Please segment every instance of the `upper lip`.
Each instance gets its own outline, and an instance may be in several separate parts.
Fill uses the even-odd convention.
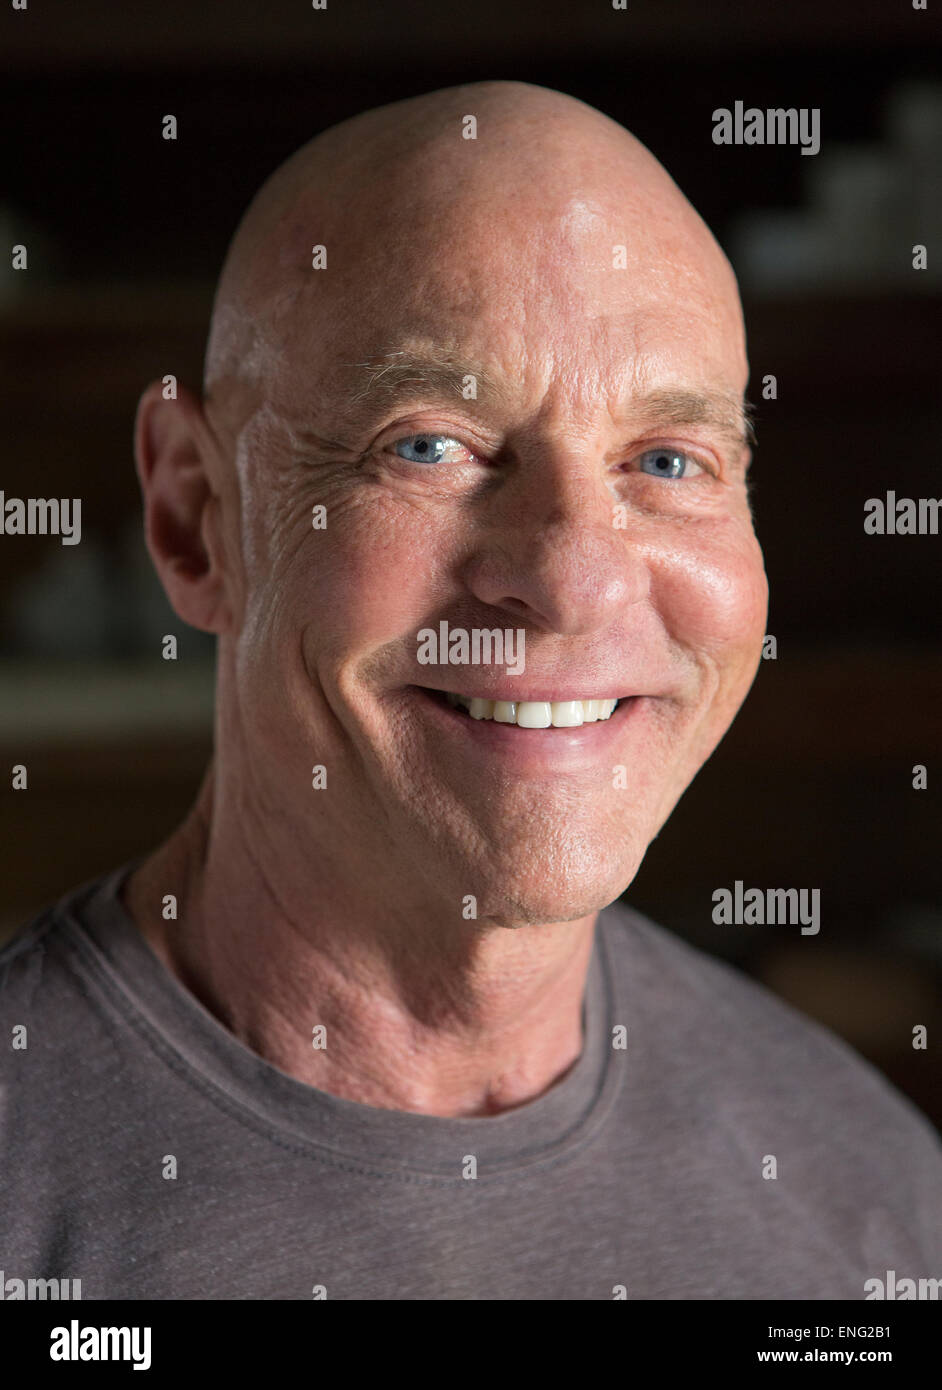
[[[543,684],[535,686],[528,685],[524,692],[520,687],[484,690],[480,688],[473,690],[461,689],[459,685],[437,686],[422,685],[423,689],[460,695],[468,699],[478,698],[486,700],[519,703],[547,702],[556,703],[594,699],[621,699],[630,698],[630,694],[606,693],[606,688],[602,682],[595,683],[590,678],[577,686],[571,684],[553,685]]]

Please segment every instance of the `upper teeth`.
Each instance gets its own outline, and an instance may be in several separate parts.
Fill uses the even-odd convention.
[[[578,727],[584,723],[609,719],[619,701],[613,699],[598,699],[559,701],[526,701],[518,702],[486,700],[448,693],[446,698],[450,704],[466,708],[471,717],[477,719],[490,719],[527,728]]]

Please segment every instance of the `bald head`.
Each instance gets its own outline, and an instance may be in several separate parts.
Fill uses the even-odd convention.
[[[227,410],[265,390],[283,358],[293,314],[301,310],[330,336],[339,316],[382,317],[405,286],[434,288],[464,308],[485,285],[491,261],[522,258],[548,292],[560,287],[577,310],[591,318],[608,311],[613,267],[655,287],[667,277],[693,308],[722,318],[730,336],[742,340],[742,328],[735,277],[710,231],[657,160],[626,129],[573,97],[525,83],[482,82],[442,90],[374,109],[329,129],[300,148],[261,186],[235,233],[220,277],[205,360],[204,393]],[[327,274],[312,269],[313,247],[325,247]]]
[[[180,616],[219,635],[217,742],[221,805],[242,807],[273,883],[287,883],[308,860],[360,902],[365,918],[452,922],[454,904],[473,894],[480,923],[573,921],[621,893],[672,805],[727,728],[759,664],[767,591],[747,498],[743,395],[748,371],[735,276],[707,228],[651,154],[620,126],[574,99],[522,83],[484,83],[434,93],[355,117],[299,150],[259,191],[235,235],[220,281],[206,363],[206,400],[166,401],[153,382],[139,410],[138,459],[148,501],[150,549]],[[526,641],[525,664],[430,664],[421,644],[444,623],[467,633],[507,629]],[[524,722],[509,732],[484,723],[519,704]],[[310,796],[313,759],[329,770],[330,794]],[[459,716],[445,695],[466,699],[476,714]]]

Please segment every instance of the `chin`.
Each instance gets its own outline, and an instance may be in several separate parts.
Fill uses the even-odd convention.
[[[596,842],[589,854],[585,846],[569,845],[565,853],[550,857],[531,850],[531,862],[521,870],[520,863],[506,866],[506,873],[498,878],[492,865],[485,881],[481,882],[480,869],[474,877],[478,880],[477,900],[479,921],[510,929],[541,924],[576,921],[596,913],[617,899],[632,882],[640,866],[644,853],[627,853],[623,844],[616,853],[604,854]]]
[[[555,893],[551,887],[533,895],[521,896],[505,895],[493,898],[488,911],[488,904],[482,903],[479,909],[478,921],[489,926],[512,930],[540,925],[577,921],[595,914],[615,900],[625,888],[586,890],[579,894],[569,886],[561,887]]]

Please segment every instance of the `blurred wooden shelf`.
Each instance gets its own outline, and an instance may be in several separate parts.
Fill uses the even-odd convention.
[[[0,745],[12,754],[16,747],[80,746],[98,743],[110,744],[179,735],[202,735],[212,728],[214,692],[214,664],[153,660],[145,662],[6,662],[0,665]]]

